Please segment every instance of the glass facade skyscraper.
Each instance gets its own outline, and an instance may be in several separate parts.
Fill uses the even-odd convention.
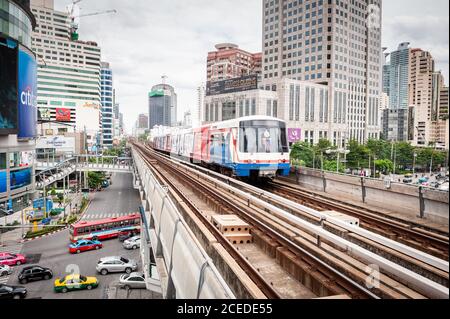
[[[149,95],[149,129],[151,129],[155,126],[175,126],[177,122],[177,96],[172,86],[165,84],[161,84],[153,87]]]
[[[103,62],[101,64],[101,92],[102,114],[102,118],[103,148],[110,148],[113,146],[114,130],[114,104],[113,77],[113,73],[110,67],[109,63]]]
[[[394,109],[398,109],[407,108],[409,103],[408,98],[409,65],[410,59],[410,52],[409,43],[405,42],[400,44],[397,51],[392,52],[390,56],[390,61],[389,68],[386,69],[389,74],[389,84],[390,108]]]

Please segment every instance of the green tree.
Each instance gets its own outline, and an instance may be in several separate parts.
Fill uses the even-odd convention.
[[[391,142],[385,140],[381,140],[369,139],[366,145],[372,158],[375,156],[378,159],[390,159],[391,157]]]
[[[375,162],[376,170],[381,172],[386,175],[392,172],[393,172],[394,166],[393,162],[387,159],[382,159],[380,160],[376,160]]]
[[[366,146],[360,144],[355,140],[353,140],[349,142],[348,148],[350,152],[347,156],[347,167],[353,169],[358,169],[363,166],[365,166],[365,163],[368,162],[369,150]]]
[[[88,175],[88,179],[89,187],[95,189],[99,188],[102,184],[103,182],[106,178],[105,174],[101,172],[89,172]]]
[[[396,154],[396,164],[400,167],[404,169],[407,167],[412,167],[412,166],[414,159],[414,148],[410,143],[406,142],[397,142],[395,146]]]
[[[309,167],[313,167],[313,162],[315,155],[315,151],[314,149],[309,143],[305,142],[297,142],[299,143],[295,143],[292,147],[291,154],[291,158],[294,162],[299,161],[297,162],[303,163],[304,166]]]
[[[327,171],[333,172],[337,172],[337,161],[335,160],[328,160],[324,161],[324,170]],[[340,165],[339,167],[339,171],[340,173],[344,173],[344,169],[343,165]]]

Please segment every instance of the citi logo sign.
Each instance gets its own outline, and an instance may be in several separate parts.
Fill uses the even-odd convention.
[[[21,92],[21,103],[24,105],[32,107],[35,106],[35,97],[33,93],[32,92],[31,87],[27,86],[26,90]]]

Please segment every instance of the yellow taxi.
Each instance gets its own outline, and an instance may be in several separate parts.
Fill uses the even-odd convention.
[[[54,283],[54,292],[60,292],[65,293],[69,291],[78,290],[83,290],[85,289],[90,290],[98,287],[99,283],[97,277],[88,277],[78,274],[71,274],[73,275],[68,275],[62,278],[56,279]]]

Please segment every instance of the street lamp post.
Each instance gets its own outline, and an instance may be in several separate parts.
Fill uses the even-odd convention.
[[[415,173],[416,160],[418,155],[416,152],[415,153],[414,151],[413,158],[413,176]]]

